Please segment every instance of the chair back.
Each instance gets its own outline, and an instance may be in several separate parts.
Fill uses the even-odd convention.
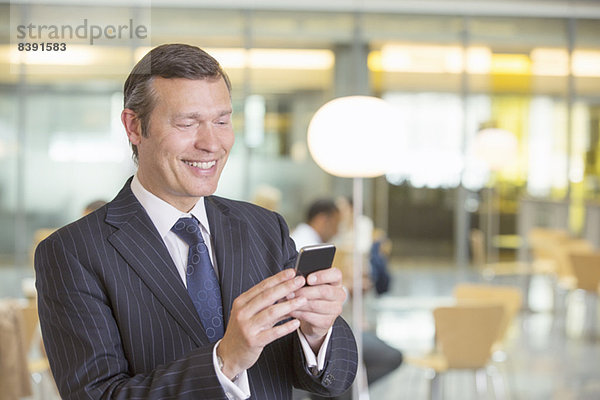
[[[566,231],[555,229],[537,227],[531,229],[528,233],[528,245],[532,253],[534,262],[549,264],[554,265],[556,262],[556,256],[555,251],[556,247],[568,239],[569,235]]]
[[[503,305],[460,305],[436,308],[433,312],[435,324],[437,346],[446,359],[448,368],[480,368],[485,366],[490,359],[492,346],[498,336],[504,312]]]
[[[470,240],[472,256],[473,264],[478,267],[484,266],[486,262],[486,257],[485,242],[484,233],[479,229],[472,229],[470,233]]]
[[[600,252],[594,251],[596,252],[579,253],[574,252],[570,254],[571,266],[572,266],[574,275],[577,281],[577,287],[584,290],[597,293],[599,289],[598,286],[600,282]]]
[[[17,300],[11,299],[0,299],[0,353],[1,357],[0,368],[0,398],[15,399],[32,395],[32,391],[28,367],[26,341],[22,310],[22,303]]]
[[[34,301],[29,301],[21,305],[21,312],[23,324],[23,340],[26,351],[30,350],[32,346],[34,337],[39,323],[39,319],[36,305]]]
[[[555,253],[557,264],[557,274],[559,278],[572,277],[574,273],[570,256],[571,253],[590,253],[594,251],[593,245],[587,239],[568,239],[559,244],[555,249]]]
[[[499,304],[503,306],[504,312],[497,340],[497,342],[503,342],[512,323],[522,306],[523,301],[521,290],[516,287],[485,284],[467,283],[461,283],[454,287],[454,296],[457,301],[462,302],[470,302],[474,304]]]

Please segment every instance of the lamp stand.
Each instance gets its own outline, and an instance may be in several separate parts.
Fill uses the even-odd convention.
[[[356,342],[358,354],[358,363],[357,372],[352,391],[354,400],[368,400],[368,392],[363,394],[364,380],[365,372],[363,368],[362,335],[363,312],[363,258],[359,248],[359,232],[360,218],[363,212],[363,178],[355,177],[353,180],[353,284],[352,307],[352,326]]]

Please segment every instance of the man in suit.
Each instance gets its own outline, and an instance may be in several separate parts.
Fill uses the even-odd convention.
[[[351,330],[339,315],[346,296],[341,285],[341,272],[334,268],[314,273],[306,278],[296,277],[292,268],[297,253],[282,216],[253,205],[213,196],[234,140],[229,78],[214,59],[199,48],[185,45],[165,45],[155,48],[135,66],[125,84],[122,120],[139,169],[115,198],[105,206],[56,232],[38,246],[35,263],[41,328],[52,371],[63,399],[290,399],[293,386],[324,395],[336,395],[348,389],[356,372],[356,347]]]

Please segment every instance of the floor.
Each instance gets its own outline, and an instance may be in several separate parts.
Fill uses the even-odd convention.
[[[552,283],[547,277],[534,277],[529,284],[528,309],[520,313],[512,327],[503,352],[495,354],[490,369],[503,379],[504,399],[600,399],[600,331],[597,327],[597,296],[588,295],[582,292],[559,293],[558,304],[567,306],[554,309]],[[405,266],[400,263],[394,270],[394,286],[391,293],[368,302],[370,308],[376,311],[377,334],[390,344],[402,350],[406,356],[424,354],[433,348],[434,330],[431,311],[436,305],[450,302],[452,289],[459,281],[484,281],[470,269],[460,272],[448,265],[419,265]],[[429,379],[431,372],[406,364],[370,387],[370,399],[375,400],[429,399]],[[485,398],[476,394],[473,373],[458,371],[448,374],[443,387],[445,399],[472,399]],[[524,288],[527,280],[513,277],[494,278],[493,283],[514,285]],[[586,310],[591,310],[595,318],[586,317]],[[490,390],[489,398],[495,398]]]
[[[535,276],[530,283],[529,310],[522,311],[513,325],[503,353],[497,353],[489,371],[503,379],[504,399],[548,400],[600,399],[600,330],[596,324],[590,326],[586,310],[596,310],[597,297],[574,292],[562,297],[558,303],[568,306],[553,308],[553,293],[550,279]],[[422,260],[398,260],[391,265],[393,280],[390,292],[378,298],[369,295],[365,302],[366,312],[379,337],[400,350],[407,356],[424,354],[433,348],[434,329],[431,312],[434,307],[451,301],[452,288],[460,281],[483,281],[469,266],[460,270],[455,267],[437,260],[429,262]],[[370,400],[429,399],[429,371],[405,364],[368,388]],[[484,399],[476,394],[473,374],[465,372],[450,372],[443,383],[444,398],[448,400]],[[0,296],[17,296],[21,295],[20,280],[29,275],[29,271],[0,270]],[[49,387],[47,376],[36,376],[42,380],[33,386],[37,394],[27,400],[56,399]],[[496,278],[493,283],[517,285],[524,288],[525,281],[514,278]],[[495,398],[490,391],[488,398]]]

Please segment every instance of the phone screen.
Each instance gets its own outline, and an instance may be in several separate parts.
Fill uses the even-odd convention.
[[[296,274],[306,277],[313,272],[331,267],[336,249],[334,245],[330,244],[321,244],[317,245],[314,245],[302,247],[299,252],[296,261]]]

